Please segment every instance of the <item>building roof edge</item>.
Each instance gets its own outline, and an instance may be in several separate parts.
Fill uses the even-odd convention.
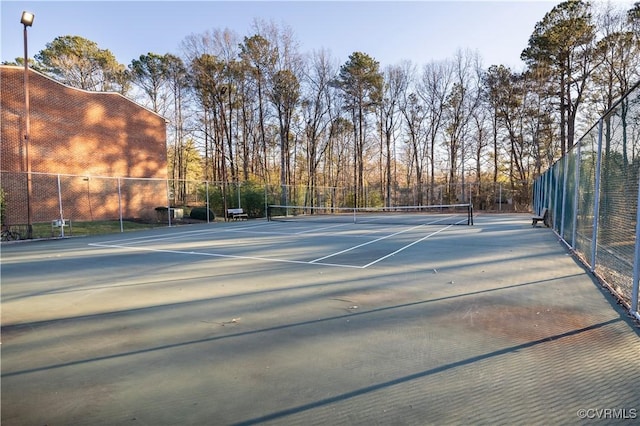
[[[94,91],[73,87],[66,84],[60,82],[46,75],[31,68],[28,68],[29,71],[53,82],[66,88],[81,92],[90,94],[103,95],[113,95],[121,97],[127,101],[132,103],[139,107],[144,109],[153,114],[163,119],[165,123],[169,123],[168,119],[162,115],[139,103],[117,92],[110,92]],[[17,65],[6,65],[2,64],[0,68],[6,68],[23,70],[24,67]]]

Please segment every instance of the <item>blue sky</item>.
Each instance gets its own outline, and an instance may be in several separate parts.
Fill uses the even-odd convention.
[[[372,1],[63,1],[21,1],[3,0],[0,4],[1,42],[0,61],[11,61],[23,55],[22,26],[19,21],[22,10],[29,10],[35,14],[34,26],[29,29],[29,56],[33,57],[57,36],[77,35],[96,42],[100,48],[110,50],[122,64],[129,64],[131,60],[149,52],[180,54],[180,43],[190,34],[198,34],[214,28],[230,28],[242,37],[251,35],[251,25],[255,18],[291,26],[304,54],[322,48],[329,49],[339,63],[344,63],[352,52],[361,51],[375,58],[383,67],[408,60],[421,65],[433,60],[452,58],[458,49],[478,50],[484,65],[503,64],[519,71],[524,66],[519,58],[537,22],[559,2],[550,0],[524,1],[414,1],[402,2]]]

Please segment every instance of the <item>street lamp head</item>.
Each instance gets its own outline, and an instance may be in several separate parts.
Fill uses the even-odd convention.
[[[25,27],[29,26],[32,26],[34,18],[34,14],[30,12],[26,11],[22,11],[21,21],[20,21]]]

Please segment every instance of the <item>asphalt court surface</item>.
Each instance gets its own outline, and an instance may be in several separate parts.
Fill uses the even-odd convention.
[[[268,222],[259,220],[184,226],[105,236],[6,244],[1,247],[2,356],[1,371],[1,425],[284,425],[635,424],[640,413],[640,349],[639,327],[574,258],[547,227],[531,227],[530,215],[476,215],[474,226]]]
[[[198,230],[145,237],[121,238],[112,241],[90,244],[94,247],[107,247],[141,251],[160,252],[217,258],[244,259],[290,263],[312,264],[348,268],[366,268],[397,255],[417,244],[432,239],[436,245],[439,239],[446,238],[447,233],[455,234],[455,227],[468,225],[443,225],[436,223],[401,225],[392,225],[380,223],[342,223],[266,222],[238,222],[225,229]]]

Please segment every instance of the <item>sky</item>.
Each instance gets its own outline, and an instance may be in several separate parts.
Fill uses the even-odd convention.
[[[302,1],[85,1],[25,1],[1,0],[0,5],[0,61],[11,61],[23,56],[23,27],[20,21],[22,11],[27,10],[35,14],[33,26],[28,29],[29,57],[33,57],[58,36],[77,35],[97,43],[99,48],[110,50],[119,62],[126,65],[141,55],[151,52],[159,54],[171,53],[181,57],[181,43],[187,36],[215,29],[231,29],[242,38],[252,35],[251,28],[255,18],[290,27],[299,44],[301,53],[308,53],[325,48],[341,64],[346,62],[351,53],[358,51],[368,54],[383,66],[396,65],[407,59],[420,66],[433,61],[453,58],[457,50],[477,51],[485,67],[495,64],[506,65],[516,72],[524,68],[520,55],[537,23],[559,2],[550,0],[472,1]]]

